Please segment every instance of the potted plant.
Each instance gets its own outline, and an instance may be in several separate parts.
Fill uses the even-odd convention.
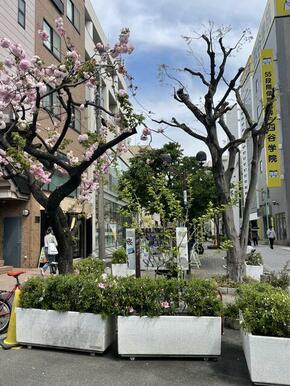
[[[235,303],[231,303],[233,304],[227,304],[224,308],[224,321],[225,327],[227,327],[231,329],[238,330],[240,329],[239,310],[239,308],[237,304]]]
[[[125,249],[121,247],[114,251],[112,257],[112,275],[115,276],[126,276],[129,274],[127,261],[127,257]]]
[[[103,261],[99,258],[95,257],[89,257],[75,261],[73,266],[75,272],[81,275],[85,275],[86,276],[91,275],[97,277],[95,278],[102,276],[100,275],[104,274],[105,269],[105,265]]]
[[[248,254],[247,255],[245,263],[245,275],[258,281],[260,281],[260,278],[263,273],[263,260],[261,254],[257,252],[253,251]]]
[[[156,279],[146,278],[121,278],[118,283],[116,297],[114,301],[114,311],[118,318],[118,351],[119,355],[133,358],[137,356],[183,356],[216,357],[220,355],[221,345],[221,313],[222,303],[213,281],[195,278],[190,281],[160,278]]]
[[[274,288],[268,284],[258,284],[254,285],[244,285],[239,288],[238,303],[241,313],[241,319],[243,347],[252,382],[264,384],[290,385],[290,293],[281,289]]]
[[[16,309],[16,335],[18,343],[30,346],[44,346],[86,351],[93,353],[103,353],[112,343],[114,336],[114,318],[110,317],[112,313],[110,300],[112,296],[113,286],[98,282],[94,276],[86,275],[62,275],[54,277],[50,277],[46,279],[32,278],[25,283],[21,292],[20,307]]]

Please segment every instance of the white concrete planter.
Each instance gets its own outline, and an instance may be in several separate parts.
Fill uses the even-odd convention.
[[[86,351],[93,353],[103,353],[112,343],[114,336],[115,324],[113,318],[104,319],[99,315],[87,313],[69,312],[59,312],[51,310],[30,309],[16,308],[16,338],[18,343],[30,346],[44,346]]]
[[[118,351],[119,355],[132,357],[139,356],[197,356],[202,357],[219,356],[221,353],[221,317],[215,317],[172,316],[163,316],[154,318],[133,316],[125,317],[118,316]]]
[[[112,275],[115,276],[120,277],[131,276],[135,274],[135,270],[129,269],[127,265],[128,264],[112,264]]]
[[[250,376],[253,383],[274,385],[290,385],[290,338],[285,338],[269,337],[253,335],[245,332],[241,328],[241,332],[243,344],[243,348]]]
[[[263,273],[263,265],[259,265],[257,266],[245,264],[245,273],[247,277],[250,277],[258,281],[260,281],[260,277]]]

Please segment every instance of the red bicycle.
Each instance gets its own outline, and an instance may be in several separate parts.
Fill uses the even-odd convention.
[[[19,276],[27,271],[21,270],[13,270],[15,271],[11,271],[7,272],[7,275],[10,276],[14,277],[16,279],[16,283],[12,290],[10,291],[1,291],[0,294],[0,334],[2,334],[6,332],[8,328],[11,312],[12,304],[14,296],[16,289],[19,289],[21,285],[19,281]]]

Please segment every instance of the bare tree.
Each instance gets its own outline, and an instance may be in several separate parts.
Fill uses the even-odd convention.
[[[205,129],[204,135],[187,124],[178,120],[174,116],[170,121],[160,120],[155,122],[166,124],[171,127],[181,129],[195,140],[199,140],[206,144],[212,157],[213,173],[220,204],[227,206],[223,216],[225,232],[227,237],[231,242],[231,247],[227,253],[227,262],[229,275],[232,280],[241,281],[242,271],[248,237],[250,208],[255,194],[259,161],[264,144],[265,137],[272,119],[272,109],[274,98],[274,91],[264,110],[263,118],[261,122],[254,121],[246,107],[240,94],[241,85],[240,79],[245,67],[240,68],[231,75],[229,59],[236,52],[240,50],[242,46],[249,38],[249,31],[245,29],[234,46],[226,47],[225,38],[230,29],[226,28],[216,29],[212,23],[204,34],[195,37],[205,44],[208,66],[204,61],[198,60],[199,69],[184,68],[183,73],[188,75],[194,79],[199,79],[206,91],[201,106],[193,101],[183,82],[173,76],[167,67],[163,67],[164,72],[167,77],[175,81],[178,86],[174,91],[174,99],[187,108],[192,114],[195,120],[202,124]],[[249,188],[246,196],[241,229],[236,231],[234,220],[233,208],[228,205],[231,200],[231,182],[240,145],[248,140],[252,141],[253,149],[253,155],[251,161],[251,167]],[[246,118],[247,126],[242,135],[238,138],[228,125],[225,116],[237,105]],[[228,165],[223,164],[223,157],[226,153],[228,157]],[[195,38],[185,37],[187,42],[190,46]],[[221,140],[221,131],[227,139],[226,145]],[[225,79],[230,76],[229,80]]]

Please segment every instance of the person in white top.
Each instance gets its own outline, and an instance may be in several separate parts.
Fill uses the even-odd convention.
[[[41,269],[41,274],[44,275],[44,273],[49,266],[50,269],[50,273],[55,275],[56,271],[56,265],[54,264],[58,253],[57,247],[58,245],[56,238],[53,233],[53,231],[51,227],[49,227],[44,238],[44,242],[45,254],[48,261]]]
[[[272,248],[273,250],[274,241],[276,237],[276,235],[275,231],[272,226],[269,226],[269,229],[267,231],[267,236],[269,240],[271,250]]]

